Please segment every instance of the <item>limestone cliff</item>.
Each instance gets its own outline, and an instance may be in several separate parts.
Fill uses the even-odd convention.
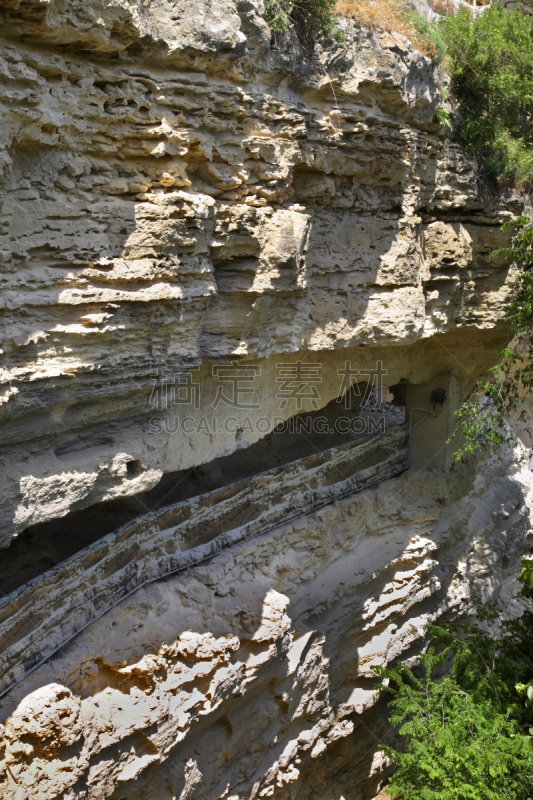
[[[252,4],[157,2],[3,3],[1,160],[4,166],[1,245],[2,269],[2,543],[28,526],[100,501],[154,487],[164,472],[183,469],[235,449],[235,435],[190,438],[180,432],[155,439],[149,425],[153,378],[179,358],[203,367],[202,384],[209,395],[213,360],[239,355],[273,369],[281,354],[342,350],[339,365],[349,357],[362,366],[383,357],[392,384],[403,378],[422,383],[439,371],[454,370],[470,385],[490,364],[503,339],[489,333],[503,316],[507,272],[487,258],[497,242],[502,212],[479,201],[473,169],[456,149],[443,149],[443,136],[432,120],[439,92],[432,64],[400,37],[348,28],[342,48],[318,53],[314,61],[270,48],[268,28]],[[322,381],[322,405],[337,394],[337,380]],[[417,344],[431,338],[437,359]],[[278,403],[265,397],[263,412],[278,411]]]
[[[513,274],[489,254],[505,240],[498,226],[519,209],[517,202],[480,198],[474,166],[434,122],[440,82],[433,65],[402,37],[343,23],[345,42],[307,55],[295,41],[272,42],[260,2],[167,0],[0,0],[1,118],[1,371],[0,540],[8,573],[15,561],[22,580],[0,600],[0,625],[7,623],[24,595],[60,574],[91,586],[142,557],[120,559],[105,539],[110,567],[86,571],[85,527],[93,525],[90,542],[161,504],[183,500],[171,493],[199,467],[198,482],[185,498],[231,483],[223,499],[237,496],[232,482],[274,467],[282,481],[284,465],[302,455],[292,439],[277,461],[267,461],[265,434],[300,412],[320,413],[360,379],[368,382],[379,362],[391,398],[445,375],[458,402],[493,363],[508,334],[504,321]],[[27,659],[10,666],[8,685],[21,680],[0,702],[4,728],[0,791],[5,798],[158,798],[371,798],[383,767],[375,744],[385,729],[374,706],[369,664],[389,661],[414,647],[425,622],[476,589],[488,598],[505,584],[527,542],[530,472],[522,450],[445,472],[428,463],[350,497],[328,494],[329,506],[316,511],[321,490],[341,483],[333,467],[317,479],[307,461],[309,505],[285,500],[305,516],[270,529],[256,528],[253,541],[223,539],[213,560],[162,580],[156,567],[146,585],[122,583],[130,593],[97,602],[88,617],[61,603],[62,580],[52,589],[58,625],[49,635],[46,665]],[[205,521],[204,543],[244,524],[239,514],[224,529],[216,510]],[[274,498],[270,485],[248,502],[247,519],[259,519]],[[153,552],[143,540],[147,561],[159,563],[176,549],[168,540]],[[101,529],[103,509],[113,509],[115,524]],[[301,374],[307,391],[295,394],[290,381]],[[58,545],[62,517],[70,549]],[[12,635],[26,636],[31,619]]]
[[[509,457],[464,467],[447,475],[429,469],[413,471],[219,555],[207,565],[143,588],[103,617],[0,701],[5,727],[2,798],[114,798],[124,800],[171,800],[175,798],[319,798],[367,800],[373,796],[385,766],[376,746],[387,734],[383,718],[371,707],[376,702],[370,665],[386,663],[411,650],[427,621],[476,591],[485,599],[515,578],[517,560],[528,544],[531,473],[527,466]]]

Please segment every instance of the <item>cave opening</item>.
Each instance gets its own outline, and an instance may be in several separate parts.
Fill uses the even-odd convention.
[[[351,441],[365,441],[387,429],[405,422],[405,402],[402,392],[392,394],[391,402],[383,402],[379,393],[366,384],[355,384],[344,397],[332,401],[320,410],[297,414],[253,444],[189,469],[166,473],[153,489],[138,494],[97,503],[82,509],[72,511],[63,517],[31,526],[22,532],[2,554],[0,561],[0,596],[5,596],[123,525],[148,512],[163,508],[290,463]],[[137,459],[127,463],[127,479],[131,480],[140,474],[143,465]],[[368,425],[368,420],[374,420],[374,425]]]

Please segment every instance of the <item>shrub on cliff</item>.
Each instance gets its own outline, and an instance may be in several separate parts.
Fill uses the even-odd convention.
[[[382,28],[406,36],[416,48],[428,56],[436,63],[440,63],[445,55],[445,44],[442,36],[437,26],[429,23],[427,19],[415,11],[409,0],[344,0],[337,0],[335,10],[339,15],[353,19],[361,25],[372,31]]]
[[[499,3],[495,3],[478,16],[473,16],[470,10],[462,7],[457,13],[444,16],[437,25],[447,46],[446,61],[451,80],[451,93],[457,105],[458,115],[457,133],[461,141],[481,158],[489,175],[503,177],[508,183],[525,185],[533,183],[533,68],[533,20],[518,9],[507,10]]]
[[[435,63],[440,63],[445,53],[444,41],[437,27],[429,24],[425,18],[416,12],[408,0],[328,0],[266,0],[265,17],[274,36],[293,29],[306,50],[311,51],[318,40],[326,40],[342,42],[344,37],[338,25],[338,17],[348,17],[371,30],[382,28],[393,30],[410,38],[416,47],[432,58]]]
[[[531,676],[533,656],[533,614],[526,612],[521,618],[503,624],[502,633],[493,636],[484,619],[475,624],[451,624],[433,628],[431,646],[414,669],[403,664],[391,670],[375,669],[383,681],[382,691],[392,694],[390,722],[397,726],[404,745],[400,751],[387,746],[383,748],[396,770],[386,791],[391,797],[414,800],[530,800],[533,796],[533,745],[528,730],[533,720],[532,710],[519,698],[528,688],[522,682]],[[452,667],[442,676],[443,666]]]
[[[454,455],[456,461],[462,460],[466,454],[472,454],[484,444],[490,444],[497,449],[506,444],[514,445],[517,437],[507,421],[514,412],[518,421],[524,424],[524,431],[532,436],[523,404],[533,391],[533,228],[528,217],[522,216],[504,224],[502,230],[514,227],[515,231],[510,247],[496,250],[492,253],[493,257],[504,256],[507,261],[521,268],[521,272],[515,280],[513,297],[508,318],[510,324],[509,339],[513,341],[514,348],[507,347],[500,354],[500,363],[492,369],[492,379],[480,381],[480,388],[492,402],[482,409],[477,398],[466,401],[456,413],[459,423],[454,435],[461,434],[462,443]]]
[[[317,40],[325,38],[342,38],[337,25],[337,21],[333,11],[337,0],[267,0],[265,17],[273,34],[282,33],[291,29],[295,31],[303,45],[311,49]]]

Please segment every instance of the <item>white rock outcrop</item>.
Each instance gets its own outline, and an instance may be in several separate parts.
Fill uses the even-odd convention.
[[[212,416],[213,364],[233,359],[260,365],[269,376],[261,410],[269,416],[280,411],[272,389],[281,353],[287,361],[315,358],[333,371],[322,383],[322,405],[337,395],[337,368],[350,358],[358,368],[382,358],[391,380],[425,381],[440,371],[453,370],[469,386],[492,362],[506,335],[495,328],[504,315],[508,289],[507,270],[488,256],[503,239],[497,228],[514,206],[491,207],[478,198],[475,172],[456,147],[445,149],[443,134],[432,118],[440,97],[433,65],[401,37],[379,32],[372,35],[347,23],[345,44],[309,58],[295,48],[272,48],[259,3],[152,2],[7,2],[0,3],[2,92],[0,150],[3,173],[0,256],[2,260],[1,385],[2,460],[0,502],[1,546],[27,527],[104,500],[135,494],[154,486],[165,472],[187,468],[251,442],[261,434],[190,435],[168,430],[157,438],[150,427],[152,382],[171,364],[201,365],[201,387]],[[336,350],[338,366],[326,354]]]
[[[515,581],[518,559],[529,542],[532,474],[521,451],[454,469],[448,474],[433,469],[414,470],[216,556],[209,564],[143,588],[105,615],[0,701],[0,712],[5,729],[0,788],[6,800],[116,798],[142,800],[181,798],[371,798],[385,767],[375,745],[387,737],[385,721],[375,704],[371,667],[413,652],[426,623],[444,611],[458,608],[463,597],[475,595],[486,600]]]
[[[479,195],[474,167],[434,122],[440,86],[434,66],[402,37],[382,31],[369,33],[344,20],[345,42],[307,54],[293,41],[272,43],[262,3],[249,0],[0,0],[0,263],[0,348],[0,543],[8,560],[13,539],[32,526],[154,489],[160,480],[253,445],[275,424],[302,411],[317,412],[380,364],[389,387],[452,375],[465,396],[494,362],[508,335],[505,319],[514,270],[489,254],[506,240],[499,225],[520,209],[512,198],[494,203]],[[495,458],[486,454],[453,470],[415,469],[226,550],[204,565],[141,587],[90,625],[1,698],[0,796],[9,800],[255,800],[264,796],[282,800],[368,800],[377,790],[385,764],[376,746],[388,733],[373,687],[371,666],[416,652],[426,622],[457,607],[464,596],[509,597],[519,557],[528,546],[531,472],[524,448]],[[304,364],[311,389],[302,398],[288,390],[286,373],[300,375]],[[171,391],[171,404],[160,407],[161,392]]]

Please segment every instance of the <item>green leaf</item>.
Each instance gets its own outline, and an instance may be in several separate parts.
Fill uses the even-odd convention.
[[[499,180],[503,183],[527,187],[533,183],[533,74],[531,68],[533,61],[532,19],[519,8],[507,9],[500,3],[496,2],[485,8],[482,14],[474,15],[465,7],[440,18],[437,27],[446,47],[446,65],[450,78],[450,91],[457,109],[455,137],[472,152],[482,164],[482,173],[487,181]],[[522,218],[518,218],[516,225],[524,225]]]

